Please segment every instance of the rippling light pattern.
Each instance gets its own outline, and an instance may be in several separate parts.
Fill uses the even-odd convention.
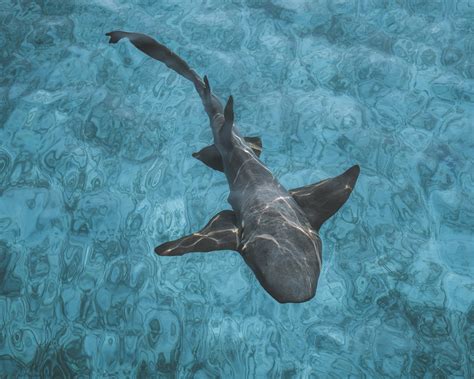
[[[474,376],[469,360],[474,342],[474,222],[474,140],[474,3],[470,0],[361,0],[135,1],[115,0],[11,1],[0,1],[0,377],[139,377],[220,378],[465,377]],[[337,175],[357,162],[362,173],[348,204],[322,227],[323,267],[316,298],[307,303],[280,305],[265,293],[239,255],[233,252],[194,254],[176,258],[154,256],[154,246],[202,228],[213,215],[227,207],[228,188],[224,177],[190,156],[211,142],[211,132],[200,101],[191,84],[164,66],[140,53],[126,41],[110,47],[104,33],[118,29],[137,31],[156,37],[187,60],[201,75],[208,74],[215,93],[223,99],[234,95],[237,124],[244,135],[261,135],[264,145],[262,159],[288,189]]]

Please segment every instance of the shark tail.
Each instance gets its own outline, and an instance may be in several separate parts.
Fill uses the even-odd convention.
[[[109,43],[114,44],[124,38],[128,38],[134,46],[149,56],[163,63],[171,69],[192,82],[201,98],[206,111],[211,120],[216,113],[222,113],[223,109],[222,105],[217,97],[213,95],[207,77],[204,77],[204,80],[181,58],[167,47],[145,34],[121,31],[113,31],[105,34],[110,37]]]

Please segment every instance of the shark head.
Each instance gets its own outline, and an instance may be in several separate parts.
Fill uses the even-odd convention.
[[[275,217],[282,209],[271,209],[261,212],[262,217],[249,225],[245,224],[241,237],[241,243],[239,251],[246,262],[255,274],[259,282],[271,296],[281,303],[297,303],[306,301],[314,297],[322,264],[321,262],[322,244],[318,233],[310,228],[306,223],[296,224],[292,221],[286,221],[285,217]],[[246,236],[246,229],[250,231]]]

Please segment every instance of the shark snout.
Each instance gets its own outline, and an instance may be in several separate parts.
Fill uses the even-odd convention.
[[[316,284],[308,286],[296,286],[284,288],[276,288],[275,291],[269,292],[272,297],[276,299],[280,303],[301,303],[307,301],[311,299],[315,296],[316,290]]]
[[[309,300],[315,296],[319,273],[309,272],[301,272],[297,273],[289,269],[287,272],[281,272],[268,275],[264,278],[259,279],[262,285],[270,295],[280,303],[301,303]]]

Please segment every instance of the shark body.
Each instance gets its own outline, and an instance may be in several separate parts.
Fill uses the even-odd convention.
[[[322,264],[322,245],[319,233],[320,226],[344,204],[352,192],[360,171],[359,166],[355,165],[339,176],[317,183],[287,191],[259,159],[262,147],[259,137],[242,137],[234,123],[233,98],[229,97],[224,107],[219,99],[213,94],[207,77],[202,78],[182,59],[166,47],[147,35],[120,31],[107,32],[111,44],[127,37],[135,47],[156,60],[160,61],[193,83],[210,121],[214,143],[193,155],[211,168],[221,171],[226,175],[230,192],[228,200],[233,210],[224,210],[213,217],[202,230],[156,247],[155,252],[161,256],[177,256],[194,252],[209,252],[219,250],[234,250],[240,253],[263,287],[273,298],[282,303],[297,303],[307,301],[314,297]]]

